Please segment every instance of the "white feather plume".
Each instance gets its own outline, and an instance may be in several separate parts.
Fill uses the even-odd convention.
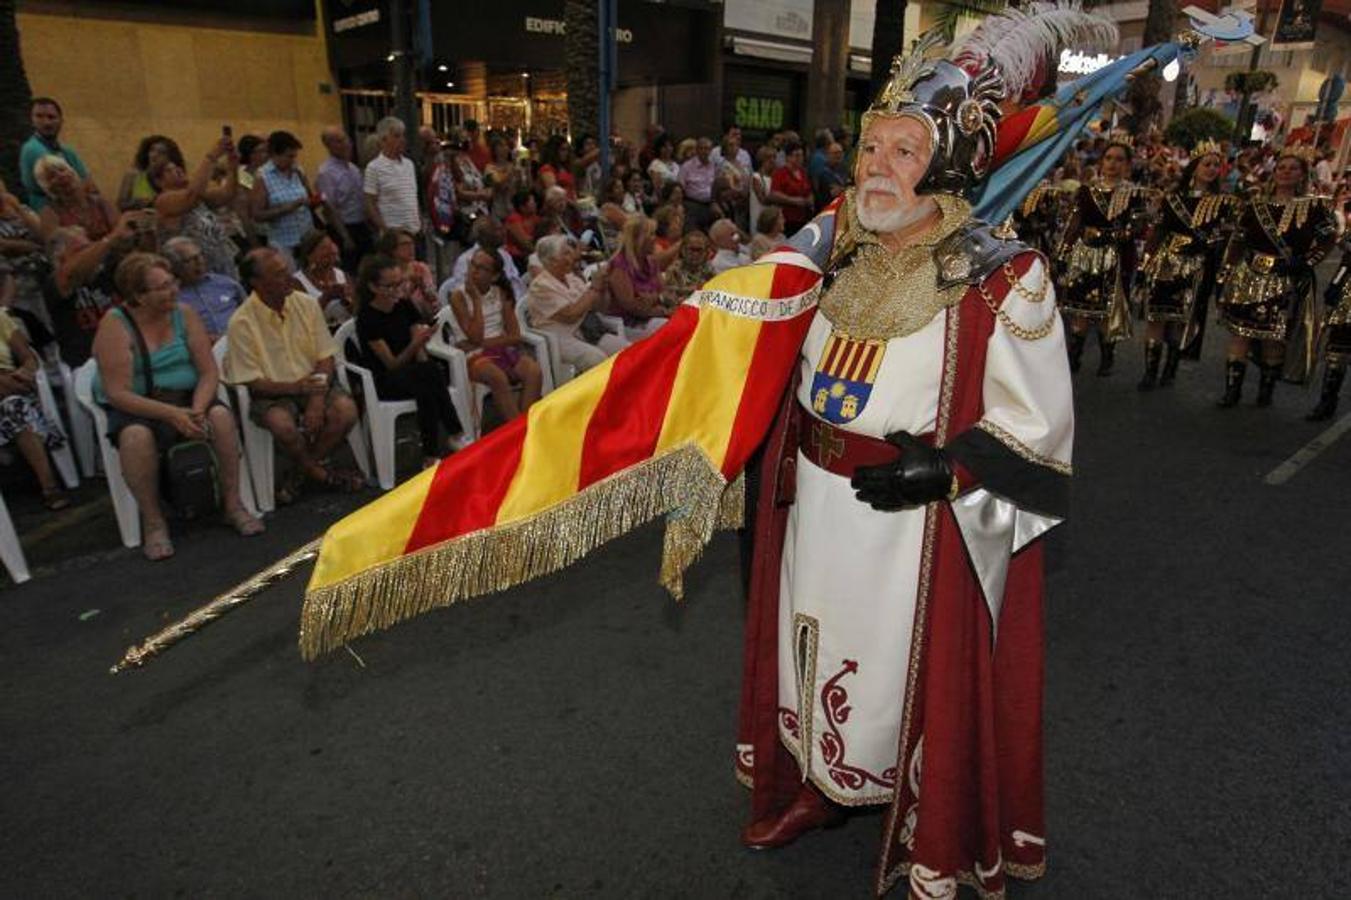
[[[987,17],[953,48],[952,59],[960,65],[992,63],[999,68],[1011,98],[1018,98],[1037,75],[1041,66],[1063,46],[1082,47],[1112,47],[1117,43],[1118,33],[1115,23],[1083,11],[1076,0],[1053,2],[1040,1],[1021,8],[1010,7]]]

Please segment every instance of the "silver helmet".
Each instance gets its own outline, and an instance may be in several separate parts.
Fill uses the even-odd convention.
[[[1037,2],[1024,9],[1008,9],[987,19],[953,48],[951,58],[929,58],[930,51],[942,43],[942,34],[933,29],[916,40],[907,53],[894,58],[888,82],[862,117],[862,132],[877,118],[913,117],[925,125],[931,140],[932,156],[928,169],[916,187],[918,193],[961,193],[986,175],[993,155],[1002,103],[1006,98],[1018,99],[1060,45],[1087,46],[1116,43],[1116,28],[1108,21],[1083,13],[1075,2],[1057,3]]]

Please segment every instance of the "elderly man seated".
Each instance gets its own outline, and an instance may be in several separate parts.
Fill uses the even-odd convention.
[[[562,361],[573,366],[580,372],[596,366],[628,344],[613,333],[602,334],[597,342],[591,343],[584,339],[581,329],[584,318],[603,297],[608,273],[604,267],[599,268],[589,285],[574,272],[579,255],[574,243],[561,234],[542,238],[537,247],[543,269],[532,281],[527,294],[530,327],[557,337]]]
[[[710,268],[714,274],[720,274],[729,269],[748,264],[751,260],[748,250],[742,241],[742,232],[731,219],[723,218],[714,222],[709,231],[709,239],[716,251],[710,262]]]
[[[212,343],[224,335],[231,317],[244,301],[245,294],[241,285],[232,278],[208,271],[205,258],[198,244],[188,237],[179,236],[169,239],[163,246],[164,254],[170,262],[179,285],[179,300],[197,312]]]
[[[446,285],[442,284],[442,293],[447,297],[451,291],[463,288],[468,271],[470,262],[476,251],[482,251],[499,256],[503,263],[504,274],[511,286],[514,297],[518,301],[526,295],[526,285],[520,274],[512,257],[505,247],[507,234],[503,224],[490,216],[479,216],[472,225],[471,234],[474,244],[458,256]]]
[[[250,419],[271,432],[286,454],[297,463],[301,476],[343,491],[356,491],[365,484],[359,472],[334,467],[327,459],[357,421],[355,401],[335,384],[335,345],[316,300],[302,292],[292,290],[286,259],[273,248],[260,248],[247,254],[240,271],[252,292],[231,319],[228,328],[229,345],[225,369],[228,382],[247,386],[251,396]],[[280,503],[293,500],[301,484],[297,477],[277,490]]]

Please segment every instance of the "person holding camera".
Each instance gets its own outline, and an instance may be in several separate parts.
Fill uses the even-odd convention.
[[[235,259],[236,248],[213,209],[228,206],[232,203],[238,186],[237,172],[238,158],[235,154],[232,139],[223,135],[211,147],[190,177],[175,161],[166,160],[150,169],[149,179],[158,192],[153,208],[158,218],[158,227],[164,236],[181,236],[190,238],[202,251],[209,271],[239,281],[239,274]],[[211,180],[217,163],[224,159],[231,170],[228,178],[213,184]],[[149,226],[153,230],[156,224],[152,221]]]
[[[147,559],[158,562],[175,553],[160,502],[160,456],[182,440],[208,442],[214,452],[225,520],[243,537],[264,532],[264,523],[246,510],[240,500],[239,463],[240,451],[233,414],[217,398],[218,373],[205,327],[194,310],[178,302],[178,286],[169,262],[159,255],[136,251],[120,261],[114,277],[123,304],[100,322],[93,349],[98,369],[93,386],[94,399],[108,409],[108,438],[117,446],[123,474],[140,510],[143,528],[143,552]]]
[[[564,235],[551,235],[540,240],[537,250],[543,269],[531,282],[527,293],[530,324],[535,330],[553,335],[558,342],[561,359],[581,372],[600,364],[607,358],[628,345],[620,336],[607,332],[599,335],[594,342],[587,340],[582,328],[583,322],[591,311],[601,311],[608,288],[608,265],[598,266],[589,284],[575,273],[579,252]]]

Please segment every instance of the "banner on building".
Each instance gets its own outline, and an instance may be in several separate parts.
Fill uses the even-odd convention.
[[[1286,51],[1313,48],[1318,19],[1321,11],[1322,0],[1282,0],[1272,44],[1274,50]]]

